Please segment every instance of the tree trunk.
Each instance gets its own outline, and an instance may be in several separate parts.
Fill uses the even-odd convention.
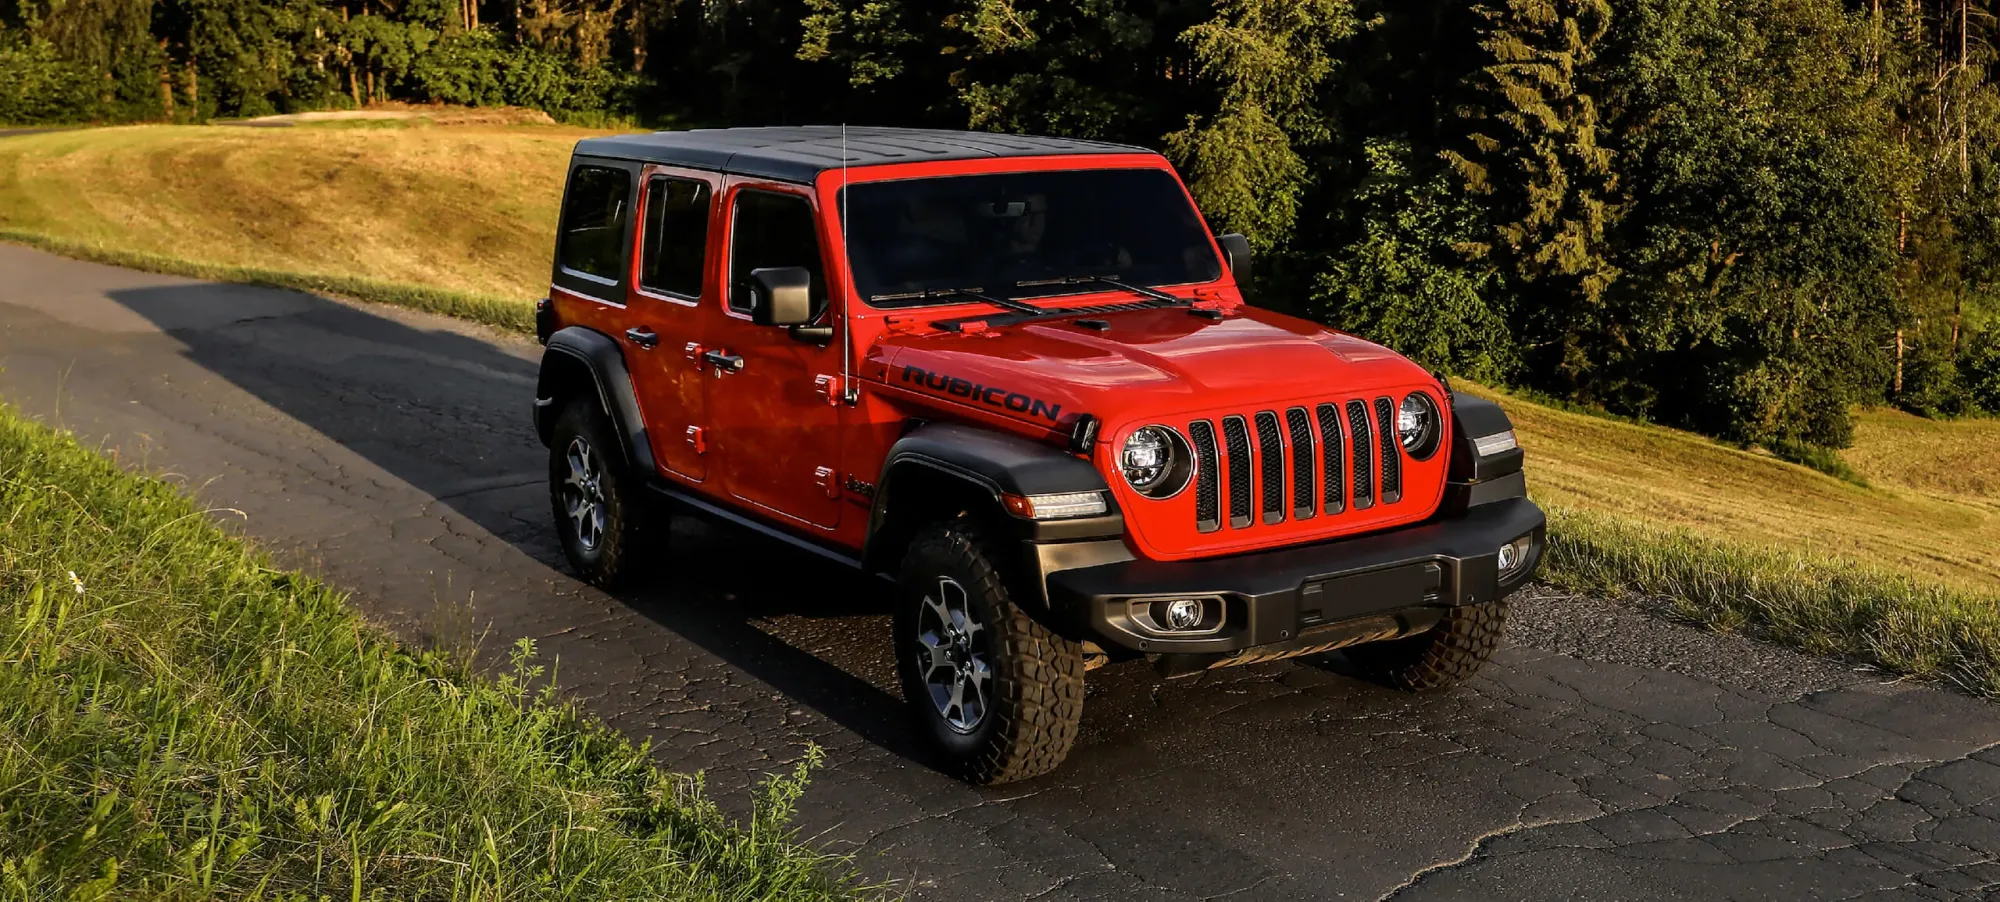
[[[645,66],[647,35],[645,11],[647,0],[633,0],[632,5],[632,15],[629,27],[632,44],[634,72],[643,72]]]
[[[1963,298],[1961,294],[1955,301],[1951,324],[1950,351],[1949,359],[1955,362],[1960,338],[1963,308]]]
[[[172,84],[171,57],[168,51],[168,41],[164,38],[159,41],[163,61],[159,69],[159,91],[164,119],[172,121],[175,111],[175,103]]]
[[[1957,92],[1960,123],[1960,152],[1962,181],[1961,188],[1962,192],[1969,190],[1969,131],[1970,77],[1968,47],[1969,0],[1959,0],[1960,52],[1957,77],[1961,89]]]
[[[1870,69],[1871,75],[1878,74],[1881,54],[1882,8],[1882,0],[1873,0],[1871,19],[1871,52]]]
[[[1900,396],[1903,392],[1904,382],[1904,362],[1905,350],[1904,331],[1899,327],[1895,333],[1895,349],[1896,355],[1893,382],[1893,393]]]
[[[343,44],[339,47],[345,58],[349,93],[358,109],[362,104],[356,69],[357,61],[356,55]],[[347,23],[350,19],[348,6],[343,2],[341,9],[343,23]]]
[[[198,84],[198,69],[194,60],[190,58],[186,65],[187,86],[186,93],[186,100],[193,116],[199,117]]]
[[[376,85],[376,77],[374,68],[371,64],[367,69],[367,96],[369,104],[374,104],[378,100]]]

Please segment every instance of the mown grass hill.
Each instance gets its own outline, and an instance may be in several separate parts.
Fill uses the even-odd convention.
[[[583,131],[563,128],[427,127],[357,125],[286,128],[137,127],[51,132],[6,139],[0,146],[0,228],[118,249],[242,267],[357,277],[523,299],[536,297],[547,277],[562,176],[570,148]]]

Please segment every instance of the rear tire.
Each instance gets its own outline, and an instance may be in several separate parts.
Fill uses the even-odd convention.
[[[971,520],[963,517],[926,526],[911,542],[902,565],[894,636],[904,693],[914,715],[941,752],[945,769],[974,784],[996,784],[1034,777],[1057,768],[1076,740],[1084,699],[1084,662],[1080,646],[1041,625],[1012,600],[998,547],[988,543]]]
[[[584,581],[604,589],[616,589],[638,583],[651,557],[640,550],[649,511],[639,482],[624,465],[615,428],[595,403],[581,396],[569,401],[551,430],[549,484],[553,516],[563,549],[572,568]]]
[[[1493,655],[1506,626],[1507,602],[1500,600],[1450,608],[1436,626],[1425,633],[1401,639],[1358,645],[1347,650],[1347,656],[1365,677],[1392,687],[1409,691],[1426,691],[1454,687],[1472,678]]]

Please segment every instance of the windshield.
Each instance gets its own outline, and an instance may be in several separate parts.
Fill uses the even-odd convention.
[[[874,182],[852,185],[842,191],[847,221],[849,261],[859,293],[880,308],[965,302],[966,297],[948,293],[969,290],[1000,298],[1042,297],[1105,290],[1105,284],[1083,281],[1055,283],[1051,280],[1108,278],[1143,287],[1208,282],[1221,277],[1221,263],[1198,215],[1173,175],[1160,169],[1096,169],[1088,170],[1006,173]]]

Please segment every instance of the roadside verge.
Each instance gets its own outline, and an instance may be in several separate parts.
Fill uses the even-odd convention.
[[[212,281],[240,283],[325,294],[378,303],[391,304],[472,321],[522,334],[533,333],[533,302],[511,300],[466,292],[396,283],[351,276],[312,274],[197,261],[66,239],[37,232],[0,228],[0,241],[13,242],[63,256],[127,268]]]
[[[732,823],[702,793],[701,780],[655,770],[648,752],[559,699],[525,641],[497,675],[487,675],[461,656],[404,647],[358,620],[339,593],[296,573],[274,568],[168,483],[126,472],[68,437],[0,407],[0,895],[29,898],[465,898],[817,900],[855,897],[848,861],[800,846],[786,825],[819,755],[811,748],[796,768],[766,780],[748,823]]]
[[[2000,699],[2000,604],[1993,599],[1838,558],[1723,542],[1680,529],[1655,527],[1621,518],[1550,506],[1549,553],[1542,578],[1569,591],[1640,597],[1660,602],[1668,615],[1724,632],[1740,632],[1893,673],[1944,681],[1976,695]]]

